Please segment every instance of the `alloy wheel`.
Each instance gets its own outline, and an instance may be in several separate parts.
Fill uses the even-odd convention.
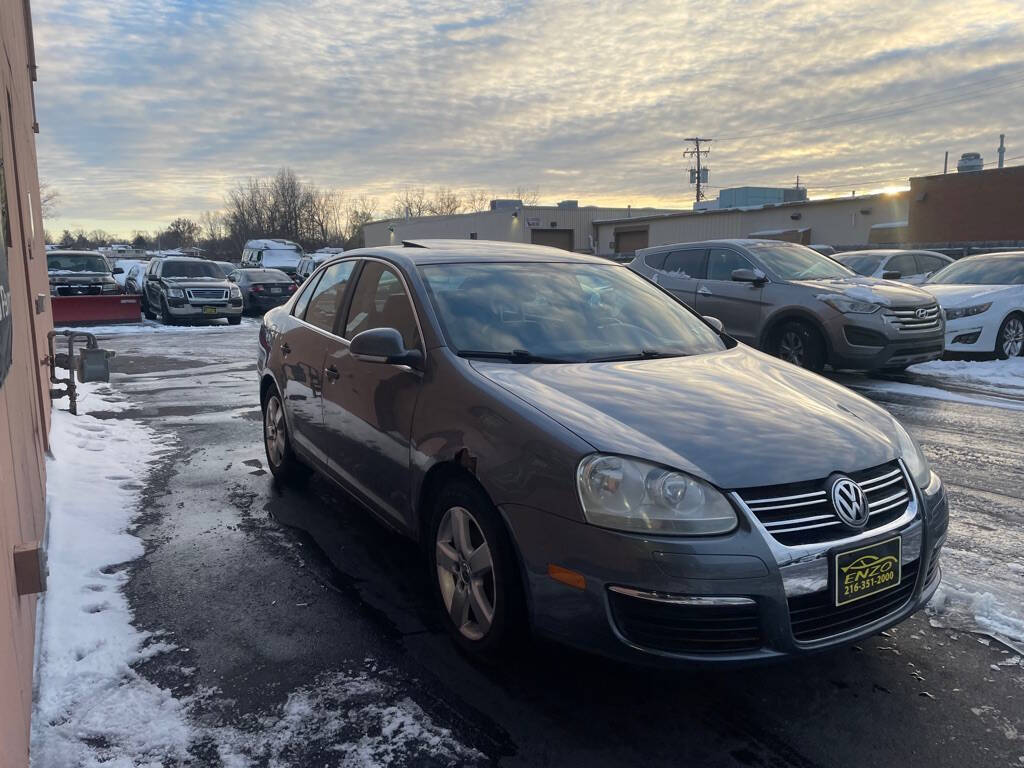
[[[285,451],[285,443],[286,427],[280,400],[275,393],[267,403],[264,418],[264,432],[268,459],[275,468],[281,466]]]
[[[1008,357],[1013,357],[1020,356],[1024,348],[1024,320],[1018,317],[1011,317],[1005,324],[1000,342],[1003,353]]]
[[[788,362],[798,365],[802,365],[805,352],[804,342],[800,335],[795,330],[791,330],[784,333],[780,340],[778,348],[778,357]]]
[[[438,527],[435,544],[435,556],[437,575],[444,606],[455,626],[464,637],[471,640],[479,640],[486,636],[494,620],[496,596],[494,566],[490,547],[477,520],[465,507],[455,506],[446,511]]]

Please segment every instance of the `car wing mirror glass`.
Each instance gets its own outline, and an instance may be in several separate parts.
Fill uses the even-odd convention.
[[[887,270],[882,273],[882,279],[893,280],[897,280],[902,277],[902,273],[898,271],[892,270]]]
[[[418,349],[406,350],[401,334],[396,329],[384,327],[372,329],[358,333],[350,342],[350,352],[353,357],[363,362],[405,365],[418,369],[422,368],[423,355]]]
[[[124,272],[123,268],[119,267],[114,267],[111,272],[114,275],[121,274],[125,273]]]

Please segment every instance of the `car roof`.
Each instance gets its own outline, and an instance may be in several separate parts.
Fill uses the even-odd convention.
[[[86,255],[104,258],[104,254],[96,250],[80,249],[61,249],[45,251],[47,256],[56,255]]]
[[[742,247],[765,245],[798,245],[813,250],[808,246],[797,243],[791,243],[786,241],[763,238],[733,238],[731,239],[716,239],[688,242],[681,242],[648,247],[643,249],[637,249],[636,254],[643,255],[681,248],[695,248],[728,245]]]
[[[343,252],[338,258],[379,256],[410,268],[428,264],[457,263],[543,262],[613,264],[609,259],[584,254],[580,254],[553,247],[502,241],[467,240],[417,239],[403,241],[402,245],[367,248]]]
[[[946,259],[952,258],[941,253],[924,249],[863,249],[859,250],[846,251],[834,254],[833,257],[837,259],[846,256],[851,256],[874,255],[882,257],[904,254],[922,254],[935,256]]]
[[[999,252],[976,254],[964,258],[974,259],[991,258],[1017,258],[1024,257],[1024,251],[1008,251],[1006,252]],[[957,261],[962,261],[965,259],[960,259]]]
[[[295,242],[279,238],[264,238],[260,239],[253,239],[246,242],[244,248],[282,249],[297,249],[301,250],[301,247]]]

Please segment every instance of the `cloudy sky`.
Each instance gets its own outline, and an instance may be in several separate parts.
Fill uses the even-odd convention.
[[[34,0],[40,176],[61,192],[59,215],[47,228],[99,228],[123,234],[221,207],[224,191],[242,179],[290,165],[304,180],[378,197],[383,208],[406,185],[508,191],[518,186],[538,187],[543,203],[577,197],[581,202],[690,207],[684,137],[711,136],[711,185],[791,185],[798,173],[814,197],[906,185],[907,176],[941,171],[944,152],[978,151],[994,163],[999,133],[1007,133],[1008,157],[1024,156],[1024,4],[1017,0],[716,0],[553,0],[446,2],[435,0],[295,0]]]

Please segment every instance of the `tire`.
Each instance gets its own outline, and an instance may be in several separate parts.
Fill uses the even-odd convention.
[[[240,325],[242,317],[240,316],[231,316],[227,318],[229,325]]]
[[[426,540],[430,579],[443,622],[458,646],[480,660],[493,661],[505,655],[513,646],[513,641],[524,634],[527,626],[522,587],[510,538],[500,517],[487,495],[475,484],[467,480],[456,479],[444,485],[432,503],[429,535]]]
[[[170,314],[167,302],[165,298],[161,296],[161,322],[165,325],[174,325],[175,321],[172,315]]]
[[[279,481],[285,483],[300,483],[307,480],[312,471],[300,462],[294,453],[289,435],[281,398],[276,387],[272,387],[265,396],[262,404],[264,445],[268,466],[274,477]]]
[[[1007,316],[1002,323],[997,334],[994,352],[999,359],[1005,359],[1024,355],[1024,315],[1014,312]]]
[[[800,321],[787,321],[773,335],[770,353],[779,358],[814,372],[819,372],[823,369],[825,361],[825,344],[819,332],[808,324]]]
[[[144,292],[141,299],[141,307],[144,317],[149,320],[156,320],[156,314],[152,311],[150,307],[147,299]]]

